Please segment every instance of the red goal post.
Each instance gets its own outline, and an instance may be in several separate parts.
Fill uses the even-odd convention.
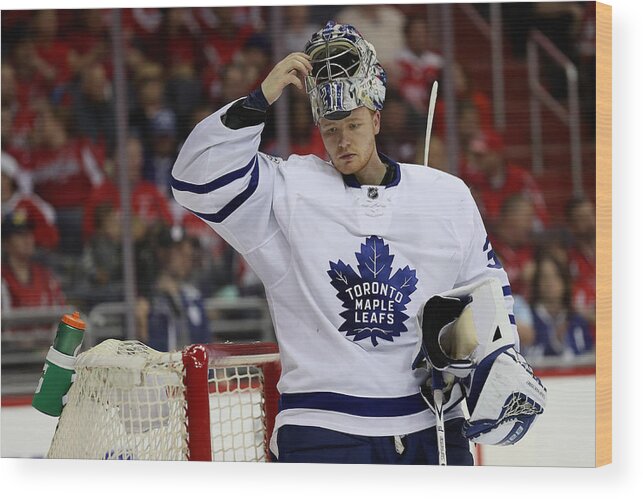
[[[219,391],[220,386],[211,386],[210,369],[235,369],[241,364],[253,366],[262,372],[262,379],[247,379],[248,386],[230,386],[230,382],[226,381],[223,391],[246,389],[258,389],[263,393],[264,449],[266,460],[269,460],[269,444],[278,410],[279,395],[276,386],[281,370],[278,358],[278,346],[274,343],[226,343],[222,344],[202,344],[192,345],[183,350],[182,356],[185,369],[185,377],[187,408],[186,410],[188,434],[189,460],[200,461],[212,461],[211,414],[211,390]]]
[[[192,345],[179,352],[158,352],[137,341],[122,341],[110,339],[79,355],[75,367],[76,373],[48,453],[49,458],[232,461],[268,461],[270,456],[268,447],[278,409],[278,394],[276,385],[281,372],[277,345],[273,343],[236,343]]]

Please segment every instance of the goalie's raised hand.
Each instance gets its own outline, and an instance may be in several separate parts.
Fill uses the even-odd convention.
[[[312,71],[312,67],[309,56],[302,52],[295,52],[290,54],[276,64],[261,85],[261,89],[268,103],[271,105],[280,97],[285,87],[289,85],[293,85],[303,91],[305,87],[304,82],[304,77]]]

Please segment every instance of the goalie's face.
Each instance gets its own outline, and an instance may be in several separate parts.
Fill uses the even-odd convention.
[[[356,108],[346,117],[340,120],[331,120],[324,118],[320,119],[319,128],[324,144],[332,163],[338,171],[346,175],[352,174],[362,178],[369,170],[382,166],[376,151],[375,137],[380,131],[380,113],[371,111],[365,107]]]

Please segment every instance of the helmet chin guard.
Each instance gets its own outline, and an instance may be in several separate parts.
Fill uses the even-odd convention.
[[[349,114],[354,109],[363,106],[374,111],[382,110],[385,98],[386,86],[386,73],[377,60],[375,50],[372,44],[365,40],[353,26],[329,21],[324,28],[313,35],[304,50],[311,58],[312,72],[306,78],[306,90],[310,99],[314,122],[318,125],[320,118],[341,119]]]

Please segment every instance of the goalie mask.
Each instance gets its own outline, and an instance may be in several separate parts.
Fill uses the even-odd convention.
[[[375,50],[372,44],[365,40],[353,26],[329,21],[324,28],[314,34],[303,51],[311,57],[312,71],[306,78],[306,90],[310,99],[314,122],[318,125],[320,118],[342,119],[350,114],[353,109],[363,106],[374,111],[382,110],[385,97],[386,73],[377,60]]]

